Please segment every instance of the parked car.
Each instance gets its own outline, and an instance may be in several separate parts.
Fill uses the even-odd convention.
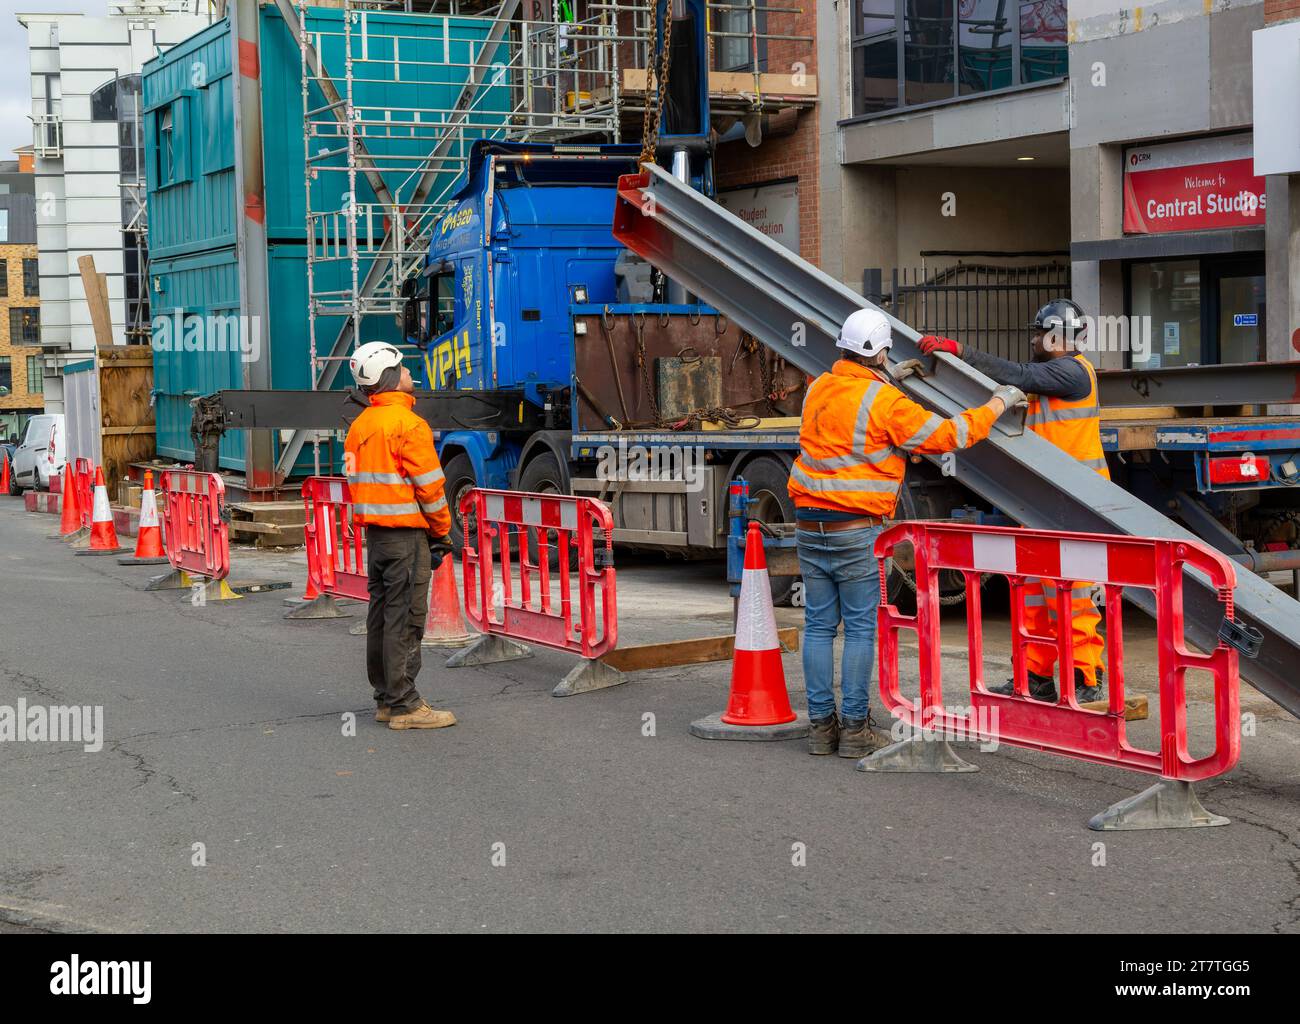
[[[17,493],[17,488],[26,487],[48,491],[51,479],[62,474],[66,460],[65,419],[62,414],[43,414],[32,417],[27,423],[14,455],[11,476],[11,493]]]

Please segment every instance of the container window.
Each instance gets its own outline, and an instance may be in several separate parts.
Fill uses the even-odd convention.
[[[209,174],[234,167],[233,110],[233,97],[230,77],[226,76],[210,83],[203,93],[204,140],[203,173]]]

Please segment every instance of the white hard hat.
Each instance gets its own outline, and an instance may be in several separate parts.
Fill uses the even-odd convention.
[[[353,352],[349,364],[353,375],[358,384],[365,388],[377,384],[384,371],[391,367],[401,365],[402,356],[399,350],[391,344],[383,342],[370,342],[362,345]]]
[[[863,308],[852,313],[843,324],[835,346],[865,356],[873,356],[891,347],[892,339],[890,324],[888,319],[880,310]]]

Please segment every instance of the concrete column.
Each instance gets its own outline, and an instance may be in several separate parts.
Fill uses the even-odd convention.
[[[851,76],[847,72],[849,56],[848,45],[849,4],[816,4],[818,97],[817,116],[821,248],[819,259],[821,269],[830,276],[854,287],[855,283],[845,277],[842,205],[844,201],[839,121],[851,111]]]
[[[823,209],[823,220],[839,215],[841,225],[843,261],[840,277],[851,287],[861,290],[863,268],[882,267],[886,289],[892,272],[897,265],[897,221],[896,168],[862,165],[843,166],[841,203],[834,211]]]
[[[1300,360],[1300,175],[1271,175],[1266,178],[1267,217],[1265,227],[1267,319],[1266,357],[1269,362]]]

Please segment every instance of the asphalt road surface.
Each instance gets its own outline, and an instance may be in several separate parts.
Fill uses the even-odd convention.
[[[1300,931],[1300,723],[1243,687],[1251,722],[1239,768],[1198,788],[1206,807],[1233,819],[1223,828],[1100,834],[1085,828],[1089,816],[1149,784],[1144,776],[1022,750],[958,748],[981,771],[961,776],[866,775],[842,758],[809,758],[799,743],[721,743],[691,738],[688,723],[725,706],[728,664],[638,673],[626,685],[562,700],[549,693],[575,660],[555,651],[500,666],[450,670],[428,655],[419,685],[430,703],[456,711],[460,725],[431,733],[396,733],[374,724],[355,617],[321,622],[285,622],[283,591],[194,608],[184,594],[141,590],[154,568],[120,567],[112,558],[80,558],[52,539],[56,517],[24,513],[17,499],[0,499],[0,705],[101,705],[105,740],[97,753],[73,743],[0,742],[0,782],[5,838],[0,847],[0,929],[149,931],[454,930]],[[641,560],[620,574],[621,633],[626,643],[728,632],[731,605],[716,568]],[[236,572],[303,580],[302,557],[240,553]],[[798,655],[784,657],[795,704],[804,700]],[[1140,687],[1144,667],[1134,642],[1131,682]],[[1192,722],[1204,730],[1210,710],[1198,702]],[[799,623],[799,610],[781,610],[782,622]],[[951,653],[964,651],[958,621]]]

